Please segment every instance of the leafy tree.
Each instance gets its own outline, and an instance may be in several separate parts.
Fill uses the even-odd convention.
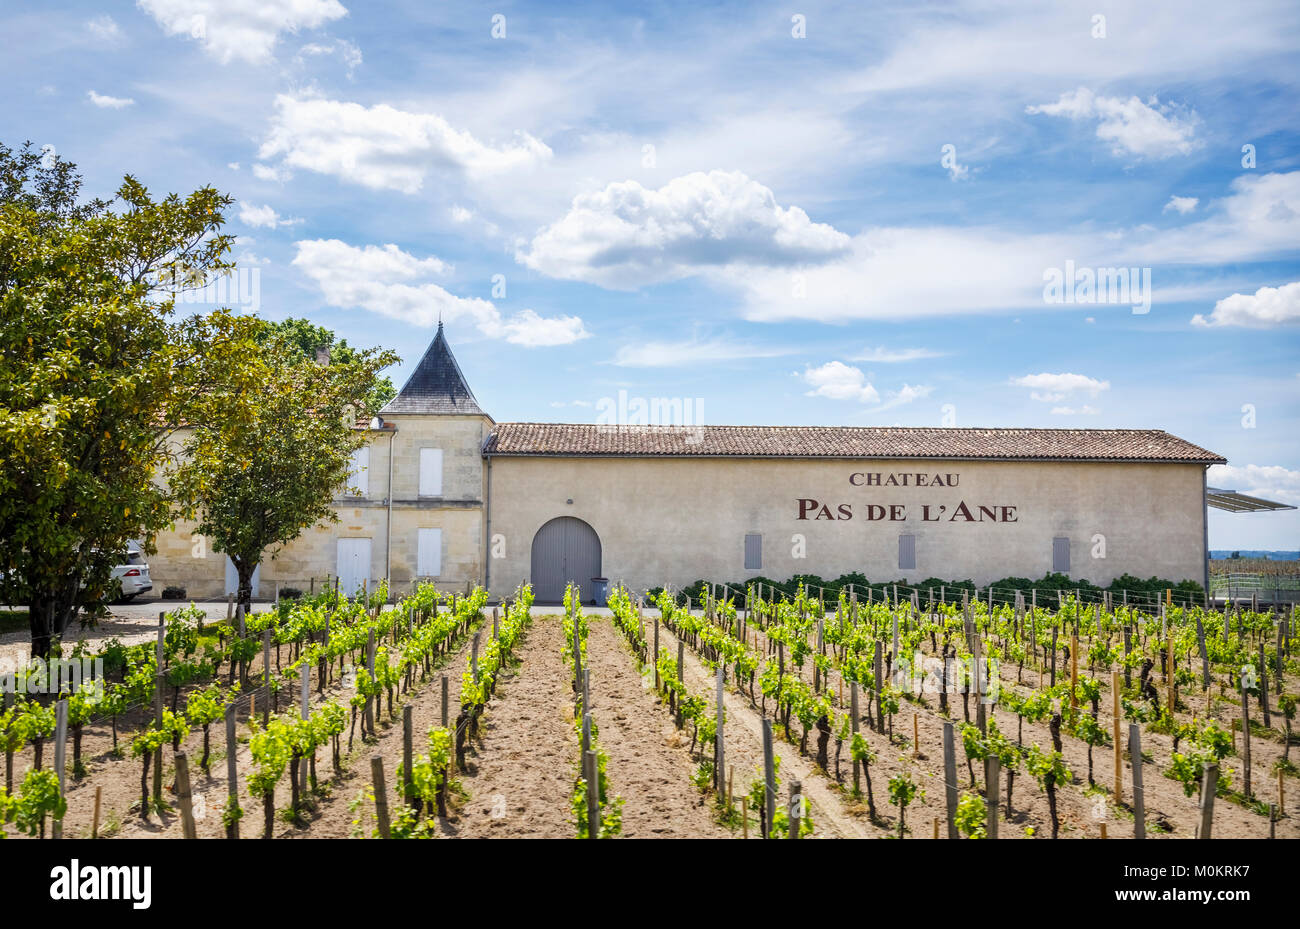
[[[219,233],[230,198],[209,187],[156,201],[136,179],[126,176],[113,201],[79,201],[80,179],[72,165],[53,156],[41,157],[27,145],[17,152],[0,145],[0,452],[0,600],[29,605],[32,657],[45,658],[81,608],[93,614],[113,591],[108,578],[130,539],[149,538],[171,521],[171,509],[164,486],[155,479],[171,462],[167,440],[177,421],[202,418],[204,408],[237,398],[248,322],[219,311],[207,317],[172,318],[174,295],[158,288],[163,278],[186,288],[229,269],[230,237]]]
[[[350,360],[321,365],[293,349],[285,339],[276,335],[257,344],[247,362],[257,373],[259,400],[251,420],[242,407],[209,408],[209,415],[194,426],[184,445],[185,456],[171,482],[187,514],[196,517],[198,532],[210,539],[213,549],[228,555],[238,575],[238,601],[247,607],[252,597],[251,578],[269,548],[273,555],[307,529],[323,521],[338,521],[331,501],[348,479],[352,453],[367,441],[355,427],[355,411],[365,403],[378,371],[399,360],[393,352],[372,350],[356,351]]]
[[[351,347],[345,339],[337,339],[335,333],[306,319],[290,318],[277,322],[265,322],[258,341],[268,343],[278,338],[300,353],[304,359],[315,361],[319,350],[328,349],[330,364],[355,364],[363,354]],[[396,389],[388,376],[377,376],[357,409],[360,415],[374,414],[396,395]]]

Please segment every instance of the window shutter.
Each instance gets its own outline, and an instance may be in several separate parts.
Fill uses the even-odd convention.
[[[1057,573],[1068,574],[1070,570],[1070,539],[1066,537],[1055,537],[1053,541],[1052,551],[1053,555],[1053,571]]]
[[[356,494],[360,496],[367,496],[369,492],[368,479],[368,472],[370,461],[370,446],[366,445],[358,449],[352,454],[348,484],[349,488],[355,488]]]
[[[762,566],[762,534],[746,534],[744,540],[744,570],[760,570]]]
[[[901,534],[899,537],[899,570],[914,570],[916,567],[915,544],[915,536],[911,534]]]
[[[438,577],[441,572],[441,529],[435,528],[422,528],[418,530],[417,547],[417,576],[424,577]]]
[[[443,451],[439,448],[420,448],[420,459],[419,496],[442,496],[442,465]]]

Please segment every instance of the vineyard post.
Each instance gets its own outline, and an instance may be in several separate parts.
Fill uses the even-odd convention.
[[[987,712],[985,702],[985,662],[982,650],[982,643],[977,632],[973,640],[973,646],[971,677],[975,686],[977,700],[976,707],[976,724],[981,734],[987,734]]]
[[[1176,686],[1175,667],[1174,644],[1172,630],[1168,631],[1166,643],[1167,656],[1166,661],[1166,671],[1168,695],[1167,700],[1171,719],[1176,710]]]
[[[883,733],[885,726],[883,706],[881,698],[883,670],[881,642],[878,638],[875,642],[873,666],[877,724],[877,731]]]
[[[1121,715],[1121,701],[1118,671],[1112,669],[1111,676],[1113,728],[1114,762],[1114,800],[1117,805],[1122,802],[1122,747],[1120,737]]]
[[[917,761],[919,754],[919,715],[915,710],[913,714],[914,730],[914,734],[912,754],[912,759]]]
[[[162,763],[163,749],[161,744],[154,755],[153,776],[153,800],[161,806],[162,798],[162,775],[163,767]],[[159,670],[155,677],[155,727],[161,730],[163,718],[163,691],[166,680],[166,674]]]
[[[1248,798],[1252,797],[1251,784],[1251,741],[1249,721],[1248,695],[1244,678],[1242,678],[1239,690],[1241,699],[1241,728],[1243,736],[1243,793]]]
[[[498,607],[494,606],[492,612],[492,638],[495,639],[499,637],[498,616]]]
[[[893,661],[896,665],[899,660],[899,649],[900,645],[899,636],[899,622],[897,613],[895,612],[892,618],[892,649]]]
[[[59,797],[64,798],[65,784],[66,749],[68,718],[68,700],[64,698],[58,701],[56,709],[56,723],[54,757],[54,763],[57,776]],[[53,819],[51,835],[53,839],[62,839],[62,817]]]
[[[1057,650],[1058,628],[1054,623],[1052,629],[1052,640],[1050,670],[1050,687],[1055,687],[1056,679],[1056,666]]]
[[[1279,810],[1285,811],[1285,785],[1284,780],[1285,772],[1281,767],[1277,771],[1277,783],[1278,801],[1277,805]]]
[[[676,669],[677,675],[677,680],[680,685],[684,685],[684,643],[679,634],[678,641],[678,653]],[[683,722],[682,701],[678,698],[677,703],[676,723],[678,728],[683,727]]]
[[[1201,791],[1200,806],[1201,817],[1198,838],[1203,839],[1211,839],[1212,835],[1213,810],[1218,777],[1218,767],[1215,763],[1205,762]]]
[[[226,620],[228,626],[232,618],[233,602],[233,594],[227,594],[227,611]]]
[[[1126,622],[1123,628],[1124,656],[1125,658],[1124,665],[1124,685],[1126,689],[1131,685],[1131,668],[1128,660],[1131,649],[1131,628]]]
[[[1144,798],[1142,771],[1143,762],[1140,743],[1140,730],[1137,723],[1129,723],[1129,749],[1132,772],[1133,807],[1134,813],[1134,839],[1145,839]]]
[[[822,619],[820,617],[817,622],[816,633],[816,644],[818,656],[824,654],[824,644]],[[819,693],[822,688],[821,674],[820,667],[814,657],[813,667],[814,677],[813,693]]]
[[[1209,662],[1203,623],[1199,613],[1195,616],[1199,652],[1202,663],[1202,673],[1203,689],[1208,690],[1211,682]]]
[[[788,839],[800,839],[802,803],[801,781],[795,779],[790,782],[790,792],[788,818]]]
[[[1284,638],[1283,634],[1284,626],[1286,621],[1284,617],[1279,617],[1276,623],[1277,630],[1276,637],[1276,676],[1278,692],[1279,697],[1283,692],[1283,672],[1284,668],[1283,655],[1283,648]]]
[[[715,786],[721,798],[723,784],[723,773],[725,769],[724,710],[723,662],[719,660],[716,675],[716,707],[715,757],[714,774]]]
[[[986,758],[986,786],[987,828],[987,835],[989,839],[998,839],[998,817],[999,803],[998,794],[1000,779],[1000,760],[998,756],[991,754]]]
[[[1077,692],[1078,662],[1078,637],[1077,632],[1071,637],[1071,678],[1070,701],[1072,711],[1077,712],[1079,704]]]
[[[943,748],[948,839],[958,839],[956,824],[956,811],[958,799],[954,733],[953,724],[949,721],[945,721],[943,733]]]
[[[11,795],[13,791],[13,751],[7,748],[5,761],[6,767],[5,791]],[[3,698],[0,702],[0,712],[6,712],[11,709],[15,701],[15,696],[11,689],[6,688],[3,693]]]
[[[771,838],[776,802],[775,766],[772,729],[772,721],[764,716],[762,720],[762,738],[764,765],[765,797],[765,817],[763,823],[763,838]]]
[[[97,785],[94,806],[91,834],[92,839],[98,839],[98,831],[102,798],[102,785]]]
[[[581,697],[584,714],[588,711],[590,704],[589,692],[590,674],[590,669],[588,668],[583,670],[582,675]]]
[[[176,792],[181,812],[183,839],[197,839],[196,827],[192,805],[192,795],[188,765],[188,757],[185,751],[175,752]]]
[[[264,687],[265,691],[263,718],[263,729],[267,726],[269,719],[271,668],[270,656],[271,638],[271,630],[269,626],[263,630]]]
[[[1259,684],[1259,699],[1263,720],[1264,728],[1271,728],[1270,710],[1268,703],[1268,665],[1266,661],[1265,648],[1261,637],[1259,644],[1259,661],[1261,673]]]
[[[859,685],[855,679],[850,686],[850,706],[852,735],[856,737],[859,731]],[[855,755],[853,762],[853,773],[854,793],[856,797],[860,792],[860,761]]]
[[[232,809],[238,801],[237,758],[236,719],[236,709],[233,702],[227,705],[225,714],[227,777],[228,785],[229,805]],[[227,839],[239,839],[239,827],[238,820],[234,820],[227,827]]]
[[[589,712],[584,712],[581,719],[581,752],[584,756],[591,749],[591,716]]]
[[[654,648],[651,662],[654,669],[654,682],[656,692],[659,692],[661,685],[659,668],[658,664],[659,648],[659,618],[654,618]]]
[[[599,806],[599,778],[598,761],[596,752],[589,750],[583,752],[583,766],[586,783],[587,805],[587,830],[589,839],[598,839],[601,828]]]
[[[441,725],[444,729],[448,727],[449,721],[449,683],[447,673],[441,674]]]
[[[371,767],[377,824],[381,839],[390,839],[390,829],[386,788],[382,754],[374,753],[371,757]]]
[[[479,679],[478,659],[481,635],[481,631],[476,631],[472,640],[471,659],[472,680],[477,684]],[[579,660],[579,680],[581,680],[580,657]]]
[[[408,703],[403,706],[402,720],[403,730],[403,796],[407,804],[414,808],[416,807],[413,784],[413,734],[412,705]]]
[[[367,670],[371,680],[371,689],[373,689],[374,675],[375,671],[376,649],[374,631],[372,627],[367,633]],[[373,704],[375,699],[367,694],[364,705],[364,729],[374,735],[375,731],[374,721],[375,717]]]

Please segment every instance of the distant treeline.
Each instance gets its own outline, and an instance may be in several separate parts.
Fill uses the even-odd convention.
[[[943,587],[946,600],[960,599],[962,588],[969,591],[994,589],[995,600],[1005,600],[1015,591],[1022,591],[1028,600],[1036,589],[1040,605],[1055,606],[1057,591],[1078,592],[1086,600],[1098,600],[1103,591],[1111,592],[1118,601],[1126,591],[1137,599],[1164,597],[1166,590],[1172,590],[1175,601],[1198,600],[1204,596],[1204,587],[1192,579],[1177,582],[1155,577],[1143,579],[1125,573],[1105,587],[1057,573],[1049,573],[1037,581],[1022,577],[1007,577],[979,587],[971,579],[955,580],[932,577],[914,583],[903,579],[892,581],[871,581],[860,572],[852,572],[830,580],[814,575],[796,575],[783,582],[761,576],[725,584],[742,598],[747,586],[762,583],[766,598],[773,589],[792,598],[801,583],[813,598],[821,594],[828,600],[834,600],[851,585],[860,600],[866,600],[868,589],[876,600],[892,595],[893,587],[909,591],[915,587],[924,593],[932,587],[937,599]],[[709,581],[700,579],[676,592],[680,604],[688,596],[698,603],[709,589]],[[657,586],[648,592],[653,599],[664,589]]]

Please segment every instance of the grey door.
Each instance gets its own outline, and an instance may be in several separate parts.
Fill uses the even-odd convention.
[[[541,603],[558,603],[562,601],[566,584],[571,581],[580,588],[582,601],[590,601],[592,597],[592,578],[601,575],[601,543],[594,529],[584,521],[573,517],[559,517],[548,522],[539,529],[532,543],[530,576],[536,600]]]

